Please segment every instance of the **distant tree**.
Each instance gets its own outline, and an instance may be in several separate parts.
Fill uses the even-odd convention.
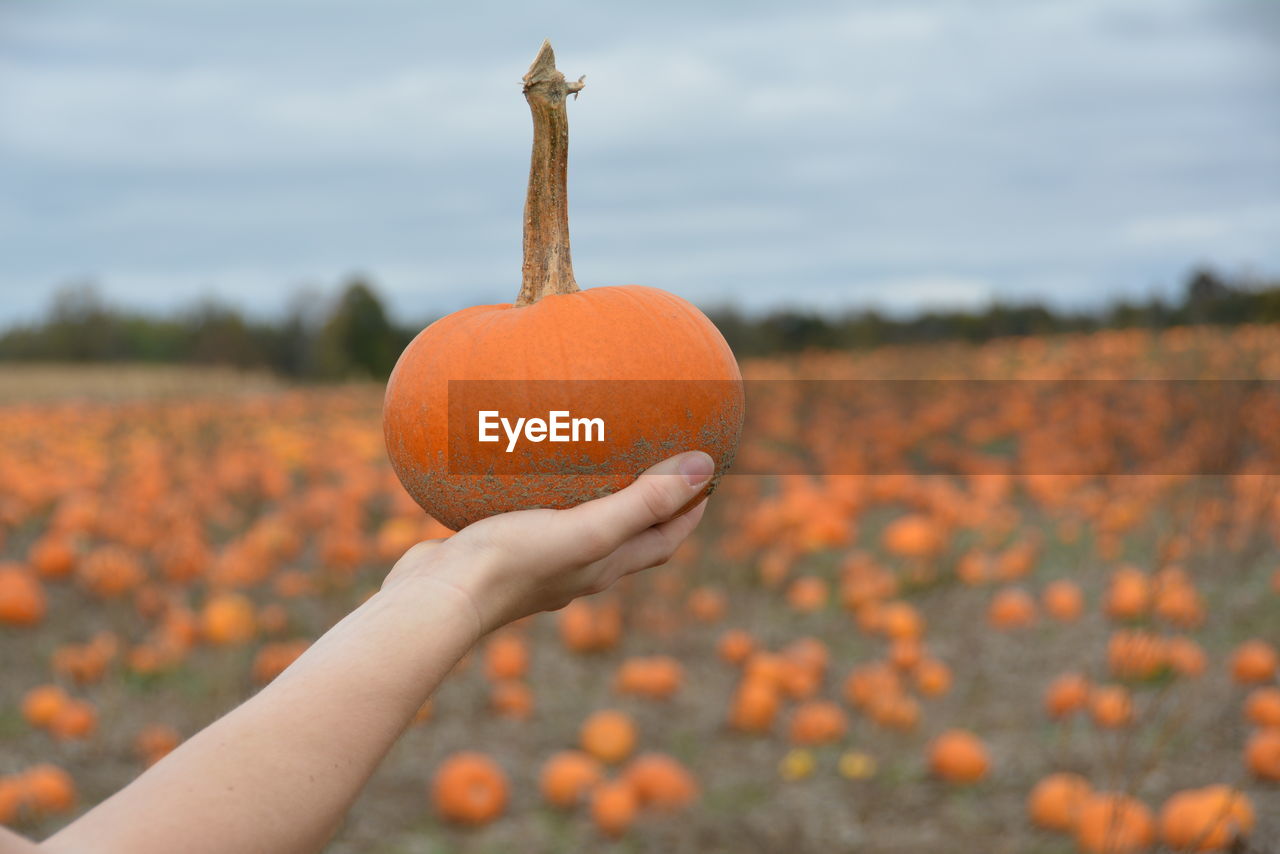
[[[369,284],[362,279],[356,278],[350,281],[341,294],[321,334],[319,359],[323,373],[328,376],[340,377],[353,375],[383,379],[390,374],[401,349],[399,342],[402,336],[390,322],[381,302]]]
[[[1220,279],[1213,271],[1206,268],[1198,268],[1192,272],[1187,285],[1187,301],[1193,306],[1204,305],[1225,298],[1236,291]]]
[[[314,377],[320,374],[319,338],[325,323],[322,295],[313,288],[303,288],[294,294],[290,300],[282,323],[274,331],[270,347],[272,363],[287,375],[297,377]]]
[[[75,282],[59,288],[51,300],[43,350],[50,355],[58,354],[62,358],[73,361],[102,360],[117,357],[123,348],[112,314],[103,301],[95,286],[89,282]]]
[[[244,368],[260,365],[265,362],[264,354],[249,325],[238,311],[211,300],[205,300],[185,319],[189,332],[188,352],[190,361],[199,363],[228,365]]]

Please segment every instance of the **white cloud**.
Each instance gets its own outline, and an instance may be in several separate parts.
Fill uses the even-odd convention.
[[[902,313],[917,310],[921,305],[945,309],[965,309],[976,308],[990,301],[995,295],[991,282],[983,278],[958,276],[945,274],[927,275],[893,278],[874,283],[868,290],[877,295],[873,300],[876,305],[892,312]]]
[[[1137,218],[1123,224],[1120,229],[1121,240],[1128,245],[1141,248],[1156,247],[1170,248],[1193,244],[1199,246],[1209,245],[1222,238],[1255,236],[1266,239],[1268,235],[1272,238],[1280,234],[1280,204],[1248,206],[1243,209],[1185,213],[1161,213]]]
[[[499,116],[463,96],[462,87],[497,90],[498,75],[468,79],[448,71],[408,68],[374,79],[352,81],[340,87],[301,85],[235,69],[197,68],[161,75],[146,70],[111,68],[32,69],[10,64],[0,67],[0,146],[18,156],[102,167],[261,167],[302,162],[340,164],[345,160],[369,161],[390,156],[403,161],[438,158],[481,146],[515,118]]]
[[[735,298],[758,308],[793,300],[829,306],[889,299],[892,307],[1061,293],[1083,301],[1125,286],[1138,293],[1202,260],[1280,268],[1275,198],[1280,191],[1280,116],[1274,110],[1280,61],[1257,26],[1213,0],[1058,1],[796,3],[775,8],[665,2],[586,8],[553,1],[545,9],[498,2],[433,9],[417,2],[295,3],[94,4],[70,0],[26,9],[0,30],[0,130],[0,289],[94,272],[125,299],[180,301],[207,288],[250,305],[298,280],[334,281],[350,268],[368,269],[398,306],[421,313],[478,296],[504,298],[518,270],[519,218],[530,127],[517,82],[549,20],[555,20],[561,69],[587,76],[587,89],[570,110],[574,129],[570,186],[578,276],[588,283],[644,281],[705,301]]]

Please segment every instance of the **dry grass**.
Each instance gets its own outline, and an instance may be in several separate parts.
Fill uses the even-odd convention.
[[[269,373],[241,371],[220,367],[131,364],[127,363],[92,365],[45,363],[0,363],[0,403],[9,403],[74,399],[98,400],[102,401],[271,392],[285,386],[280,380]]]

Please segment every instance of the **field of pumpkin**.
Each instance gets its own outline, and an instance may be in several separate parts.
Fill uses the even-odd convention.
[[[702,527],[669,565],[492,635],[454,672],[380,768],[330,848],[335,852],[553,851],[1028,852],[1280,851],[1280,328],[1111,333],[748,361],[748,425],[735,474],[723,480]],[[78,384],[70,367],[62,394],[0,393],[0,822],[40,838],[99,801],[286,668],[305,646],[378,586],[392,562],[415,541],[447,534],[407,496],[386,460],[379,386],[301,387],[167,381],[104,394],[103,376]]]

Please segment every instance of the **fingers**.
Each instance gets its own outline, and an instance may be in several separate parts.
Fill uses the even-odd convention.
[[[493,615],[487,624],[491,627],[538,610],[559,607],[575,597],[604,589],[623,575],[665,562],[698,522],[703,512],[701,504],[676,518],[672,517],[699,498],[714,472],[714,462],[709,455],[696,450],[660,462],[617,493],[565,510],[529,510],[496,516],[476,522],[449,539],[447,547],[428,559],[445,570],[454,563],[468,568],[457,583],[481,606],[476,609]],[[398,564],[388,582],[401,573]],[[409,564],[413,550],[400,563]]]
[[[675,551],[695,528],[702,518],[706,505],[705,499],[688,512],[672,520],[650,528],[631,538],[603,560],[600,572],[601,586],[606,588],[621,577],[666,563]]]
[[[563,512],[582,535],[581,541],[590,544],[591,559],[599,559],[609,554],[636,535],[654,526],[667,522],[703,488],[714,472],[714,462],[710,456],[700,451],[693,451],[664,460],[651,468],[623,490]]]

